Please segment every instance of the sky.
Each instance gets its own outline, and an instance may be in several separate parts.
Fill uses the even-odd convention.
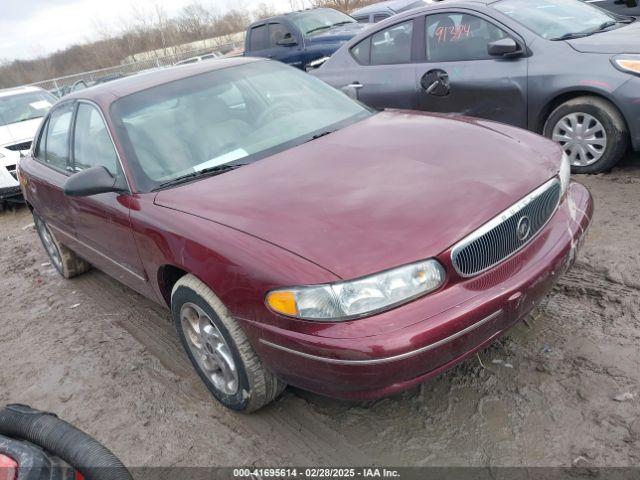
[[[134,6],[151,9],[154,5],[160,5],[171,16],[179,12],[182,7],[194,2],[194,0],[0,0],[0,60],[28,59],[47,54],[76,43],[80,43],[96,38],[99,25],[117,32],[123,20],[130,16]],[[200,3],[222,13],[232,8],[243,8],[252,9],[263,3],[271,6],[278,10],[290,10],[291,0],[201,0]]]

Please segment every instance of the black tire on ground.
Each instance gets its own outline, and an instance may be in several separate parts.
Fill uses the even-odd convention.
[[[59,241],[44,220],[34,212],[33,215],[35,226],[44,248],[53,266],[64,278],[69,279],[86,272],[91,269],[91,265]]]
[[[595,96],[581,96],[568,101],[557,107],[549,116],[544,126],[543,134],[549,138],[553,138],[553,131],[558,122],[566,116],[573,113],[581,113],[590,115],[597,119],[603,126],[607,137],[607,144],[601,157],[594,163],[584,166],[572,165],[572,172],[579,174],[590,174],[608,171],[620,161],[628,149],[629,143],[629,133],[624,119],[618,109],[612,104],[606,100]]]
[[[225,406],[230,409],[247,413],[257,410],[271,402],[282,393],[287,385],[267,369],[254,351],[245,333],[218,297],[202,282],[193,275],[188,274],[181,278],[174,286],[171,297],[171,305],[172,315],[182,344],[199,376],[216,399]],[[230,394],[226,393],[217,387],[198,362],[186,336],[185,328],[181,319],[181,314],[185,304],[192,304],[201,309],[222,335],[230,351],[236,366],[238,381],[237,392]]]

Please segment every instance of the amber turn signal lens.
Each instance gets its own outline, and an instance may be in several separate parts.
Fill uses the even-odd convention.
[[[617,62],[620,67],[626,70],[632,71],[635,72],[640,73],[640,60],[622,59],[618,59]]]
[[[289,291],[276,291],[268,294],[266,301],[269,307],[274,311],[285,315],[294,316],[298,315],[298,310],[294,292]]]

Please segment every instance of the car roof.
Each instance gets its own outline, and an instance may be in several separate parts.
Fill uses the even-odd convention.
[[[6,97],[25,93],[36,92],[40,92],[44,91],[43,89],[38,87],[32,86],[20,86],[22,87],[17,87],[5,89],[0,90],[0,97]]]
[[[251,28],[255,26],[264,24],[273,21],[284,18],[289,18],[321,10],[336,10],[331,8],[325,7],[321,7],[317,8],[314,8],[289,12],[270,17],[260,19],[255,21],[250,24],[248,28]]]
[[[101,84],[67,95],[62,101],[74,99],[79,99],[92,101],[106,108],[117,99],[157,86],[201,74],[260,61],[268,61],[264,59],[242,57],[216,59],[209,61],[180,65],[157,69],[147,71]]]
[[[361,15],[366,15],[374,13],[383,12],[397,12],[407,6],[417,2],[417,0],[389,0],[385,1],[366,6],[351,13],[352,16]]]

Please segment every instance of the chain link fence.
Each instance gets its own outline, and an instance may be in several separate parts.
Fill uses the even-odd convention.
[[[221,55],[232,55],[244,47],[244,41],[237,41],[214,47],[195,50],[191,50],[173,54],[134,62],[113,67],[80,73],[42,81],[31,84],[49,91],[60,97],[76,90],[86,88],[95,84],[153,69],[171,66],[189,58],[201,56],[213,53]]]

